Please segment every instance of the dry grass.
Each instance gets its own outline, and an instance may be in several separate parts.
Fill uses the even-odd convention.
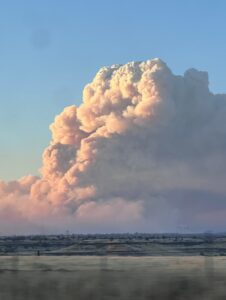
[[[31,300],[35,299],[42,300],[74,299],[83,300],[103,300],[117,299],[130,300],[148,299],[157,300],[186,300],[190,299],[195,300],[226,299],[226,277],[224,271],[226,263],[225,259],[221,258],[187,257],[172,257],[166,258],[156,257],[144,257],[140,258],[130,257],[58,257],[0,257],[0,300]]]

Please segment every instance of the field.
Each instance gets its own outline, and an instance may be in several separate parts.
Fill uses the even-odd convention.
[[[226,299],[226,257],[220,257],[197,256],[172,257],[168,256],[148,257],[90,256],[0,256],[0,299],[5,300],[31,300],[35,299],[40,300],[76,299],[81,300],[87,299],[106,300],[115,299],[132,300],[146,299],[161,300],[185,300],[190,299],[195,300]]]
[[[13,255],[38,255],[36,254],[57,256],[64,255],[98,255],[103,256],[107,255],[126,256],[198,256],[203,255],[226,256],[226,234],[103,234],[101,235],[54,235],[24,236],[0,237],[0,256]]]
[[[0,237],[0,300],[70,300],[93,300],[109,300],[113,299],[126,300],[141,300],[145,299],[158,300],[216,300],[226,300],[226,234],[207,234],[114,234],[92,235],[52,235]]]

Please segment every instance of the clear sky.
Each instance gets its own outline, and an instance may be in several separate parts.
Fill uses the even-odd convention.
[[[56,114],[60,113],[65,106],[80,103],[82,98],[82,92],[84,85],[90,81],[101,66],[119,63],[124,63],[134,60],[145,60],[156,57],[162,58],[176,74],[181,74],[187,69],[191,67],[209,71],[210,87],[213,92],[225,93],[226,63],[225,57],[226,49],[226,1],[181,1],[124,0],[66,1],[54,1],[46,0],[32,1],[0,0],[0,101],[1,105],[0,114],[0,178],[6,180],[18,178],[26,174],[37,174],[37,170],[41,165],[41,156],[44,148],[48,145],[50,138],[48,127]]]

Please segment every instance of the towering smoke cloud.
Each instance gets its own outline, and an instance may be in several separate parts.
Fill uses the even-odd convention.
[[[11,233],[19,232],[62,231],[67,228],[78,232],[93,231],[178,231],[188,226],[192,231],[210,229],[221,230],[226,223],[226,187],[225,183],[226,167],[226,95],[215,95],[210,92],[208,86],[208,73],[191,69],[185,72],[184,76],[175,76],[161,59],[154,59],[144,62],[133,62],[123,65],[115,65],[100,69],[93,81],[84,88],[82,105],[66,107],[50,127],[52,138],[49,147],[43,152],[43,164],[40,177],[28,176],[17,181],[0,183],[0,227],[2,232]]]

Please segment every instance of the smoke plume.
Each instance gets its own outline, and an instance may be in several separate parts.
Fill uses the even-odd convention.
[[[66,107],[50,126],[52,137],[50,144],[44,151],[40,177],[27,176],[17,181],[8,182],[0,181],[0,230],[5,233],[28,232],[59,232],[69,229],[76,232],[135,231],[179,231],[186,227],[193,232],[210,229],[222,230],[226,224],[226,187],[225,183],[226,167],[226,95],[212,94],[208,87],[208,73],[190,69],[182,76],[174,75],[164,62],[157,58],[144,62],[132,62],[127,64],[101,68],[91,83],[86,85],[83,92],[83,102],[79,107],[73,106]]]

